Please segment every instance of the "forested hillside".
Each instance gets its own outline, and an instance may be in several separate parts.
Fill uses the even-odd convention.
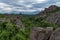
[[[0,14],[0,40],[29,40],[30,30],[32,27],[43,27],[44,28],[49,27],[53,27],[54,29],[58,27],[60,27],[60,7],[53,5],[47,8],[43,11],[42,11],[36,15],[29,15],[15,14]]]

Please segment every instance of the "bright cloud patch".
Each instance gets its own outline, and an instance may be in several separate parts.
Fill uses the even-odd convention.
[[[2,10],[4,12],[11,12],[12,10],[13,9],[9,7],[12,6],[4,3],[0,3],[0,10]]]
[[[36,0],[37,3],[42,3],[47,0]]]
[[[6,7],[11,5],[9,5],[4,3],[0,3],[0,7]]]
[[[22,12],[35,12],[37,10],[17,10],[15,11]]]

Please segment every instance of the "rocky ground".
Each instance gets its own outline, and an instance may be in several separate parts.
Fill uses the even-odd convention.
[[[60,28],[58,28],[55,30],[53,30],[53,27],[47,27],[46,29],[39,27],[35,27],[31,29],[30,32],[30,40],[60,40]]]
[[[40,13],[36,15],[35,19],[40,18],[38,17],[42,17],[46,19],[46,21],[47,21],[54,24],[60,24],[60,7],[53,5],[47,8],[45,8],[45,10],[40,12]]]

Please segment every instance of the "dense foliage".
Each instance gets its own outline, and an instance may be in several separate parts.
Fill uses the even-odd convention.
[[[19,30],[21,29],[17,28],[15,24],[6,22],[0,22],[0,40],[25,40],[25,38],[26,40],[25,35],[24,31],[25,32],[24,30]]]
[[[26,15],[24,15],[21,21],[25,24],[25,30],[22,30],[15,25],[14,23],[10,22],[8,22],[4,21],[0,22],[0,40],[29,40],[30,30],[32,27],[44,27],[42,28],[49,27],[53,27],[54,29],[60,26],[60,25],[53,24],[46,21],[45,18],[46,17],[40,17],[35,19],[35,16],[29,16],[29,17]],[[10,18],[11,16],[12,15],[8,16],[5,16],[1,14],[0,13],[0,18],[4,18],[2,17],[6,18]],[[56,8],[58,9],[54,12],[59,11],[60,11],[60,8]],[[53,12],[52,11],[52,13],[53,13]],[[12,19],[13,19],[13,18],[12,17]]]
[[[14,23],[10,22],[5,22],[7,21],[0,22],[0,40],[29,40],[30,29],[33,27],[44,27],[42,28],[48,27],[52,27],[56,28],[58,26],[50,23],[47,22],[47,20],[46,22],[44,18],[41,18],[35,19],[34,16],[32,17],[23,17],[21,21],[25,24],[25,30],[22,30],[15,25]]]
[[[44,28],[49,27],[53,27],[54,29],[58,27],[58,25],[53,24],[46,21],[44,20],[46,19],[41,17],[36,19],[33,17],[24,17],[22,20],[23,23],[25,24],[26,30],[25,30],[27,34],[26,33],[26,37],[27,35],[26,40],[29,40],[30,29],[33,27],[43,27]]]

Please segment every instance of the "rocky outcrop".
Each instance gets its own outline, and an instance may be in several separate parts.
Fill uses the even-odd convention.
[[[46,19],[46,21],[48,21],[50,23],[59,25],[60,23],[60,7],[53,5],[47,8],[45,8],[45,10],[40,12],[40,13],[36,15],[35,19],[42,17]]]
[[[7,14],[3,14],[4,17],[2,18],[0,18],[0,22],[4,21],[8,22],[12,22],[12,23],[16,24],[17,27],[24,30],[25,29],[25,25],[23,24],[21,20],[23,16],[22,15],[18,15],[17,13],[17,15]]]
[[[49,6],[48,8],[46,8],[38,14],[37,13],[36,18],[40,17],[44,17],[47,16],[47,13],[51,13],[55,11],[57,11],[55,10],[59,7],[55,5],[53,5]]]
[[[37,28],[35,27],[31,29],[30,34],[30,40],[42,40],[44,37],[44,29],[40,27]],[[39,37],[39,35],[40,35],[40,36]]]
[[[49,15],[46,19],[48,22],[56,24],[60,24],[60,12],[55,12],[57,13],[53,13]]]
[[[57,28],[52,34],[49,40],[60,40],[60,28]]]
[[[58,28],[55,30],[54,31],[52,27],[47,27],[46,29],[39,27],[35,27],[31,29],[30,32],[30,40],[60,40],[60,28]]]
[[[57,6],[53,5],[47,8],[45,8],[45,11],[44,9],[43,13],[47,13],[55,11],[57,8]]]
[[[53,28],[52,27],[48,27],[44,30],[46,31],[45,34],[44,39],[42,40],[48,40],[50,37],[53,31]]]
[[[51,27],[47,27],[49,28],[44,29],[40,27],[35,27],[31,29],[30,34],[30,40],[48,40],[48,37],[49,39],[51,34],[53,30],[53,28]]]
[[[17,14],[16,16],[14,16],[11,18],[10,19],[11,22],[16,24],[17,27],[24,30],[25,28],[25,26],[22,21],[21,21],[23,16],[21,15],[18,16]]]
[[[15,19],[12,20],[12,22],[16,24],[17,27],[24,30],[25,28],[25,26],[20,19],[15,18]]]

